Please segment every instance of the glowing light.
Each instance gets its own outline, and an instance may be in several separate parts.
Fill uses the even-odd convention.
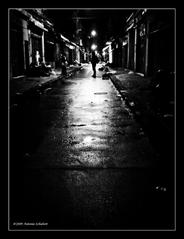
[[[92,44],[91,48],[92,50],[96,50],[97,46],[96,44]]]
[[[97,35],[96,31],[94,30],[91,31],[91,36],[93,36],[93,37]]]

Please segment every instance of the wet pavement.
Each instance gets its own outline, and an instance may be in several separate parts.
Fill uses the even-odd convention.
[[[140,124],[135,120],[134,116],[126,105],[110,80],[101,78],[102,72],[98,71],[96,79],[92,77],[91,65],[84,67],[81,72],[77,72],[73,77],[56,81],[52,86],[36,97],[26,101],[11,113],[10,169],[11,175],[11,206],[10,211],[11,227],[15,229],[60,229],[150,229],[172,229],[174,225],[173,208],[173,191],[169,188],[165,190],[156,190],[157,182],[157,170],[158,154]]]

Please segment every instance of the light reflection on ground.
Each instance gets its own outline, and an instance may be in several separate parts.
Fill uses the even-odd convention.
[[[95,138],[91,136],[87,136],[83,139],[83,143],[86,145],[91,145],[95,139]]]
[[[101,154],[100,155],[100,150],[104,150],[104,149],[109,147],[107,139],[111,130],[111,121],[107,114],[112,115],[112,108],[110,107],[111,101],[111,96],[113,88],[109,83],[104,81],[100,78],[93,79],[95,78],[90,78],[79,80],[78,82],[78,86],[74,85],[75,88],[77,89],[73,95],[73,99],[72,104],[69,105],[68,110],[70,114],[70,123],[74,122],[78,122],[85,125],[84,127],[75,127],[72,132],[72,136],[79,139],[80,143],[73,146],[76,148],[81,149],[80,154],[80,160],[83,165],[88,166],[103,166],[103,158]],[[107,109],[104,112],[104,106]]]
[[[100,168],[132,166],[139,165],[147,165],[145,161],[151,161],[155,156],[149,141],[144,139],[146,135],[140,134],[139,126],[135,121],[123,103],[119,98],[111,82],[98,77],[97,78],[85,77],[91,74],[88,67],[84,72],[79,74],[77,78],[67,79],[67,84],[61,88],[51,97],[52,107],[54,107],[54,102],[58,103],[58,96],[61,103],[62,101],[65,107],[60,108],[55,112],[59,115],[56,119],[53,125],[48,131],[34,158],[31,162],[37,165],[43,164],[51,166],[67,167],[96,167]],[[54,96],[57,92],[57,97]]]
[[[155,205],[154,199],[148,200],[148,196],[145,192],[148,181],[150,162],[155,159],[155,153],[148,139],[140,130],[140,126],[136,123],[128,110],[119,98],[116,92],[108,80],[104,81],[100,78],[95,79],[87,76],[89,71],[87,69],[81,77],[67,80],[67,83],[60,88],[56,88],[53,96],[45,96],[48,101],[42,101],[42,112],[45,106],[47,108],[44,112],[43,119],[49,118],[55,109],[55,114],[52,120],[54,121],[45,133],[44,138],[35,154],[30,157],[26,162],[28,170],[25,173],[25,192],[24,203],[31,216],[38,212],[44,215],[49,215],[50,223],[56,223],[61,228],[82,228],[94,228],[123,227],[141,224],[140,216],[144,224],[151,219],[150,206]],[[160,214],[156,210],[157,220]],[[144,209],[145,216],[142,214]]]

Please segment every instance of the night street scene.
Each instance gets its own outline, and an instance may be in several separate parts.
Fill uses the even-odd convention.
[[[176,81],[175,58],[175,9],[123,8],[116,9],[104,8],[57,9],[49,8],[10,8],[8,12],[8,34],[9,40],[8,55],[9,61],[8,98],[8,135],[9,139],[8,156],[8,231],[126,231],[155,230],[172,231],[176,230],[176,168],[175,145],[175,95]]]

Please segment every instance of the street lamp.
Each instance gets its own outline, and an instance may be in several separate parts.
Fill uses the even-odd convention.
[[[92,51],[96,50],[97,46],[96,44],[92,44],[91,46],[91,50],[94,50]]]
[[[91,36],[94,37],[97,35],[97,32],[94,30],[91,31]]]

